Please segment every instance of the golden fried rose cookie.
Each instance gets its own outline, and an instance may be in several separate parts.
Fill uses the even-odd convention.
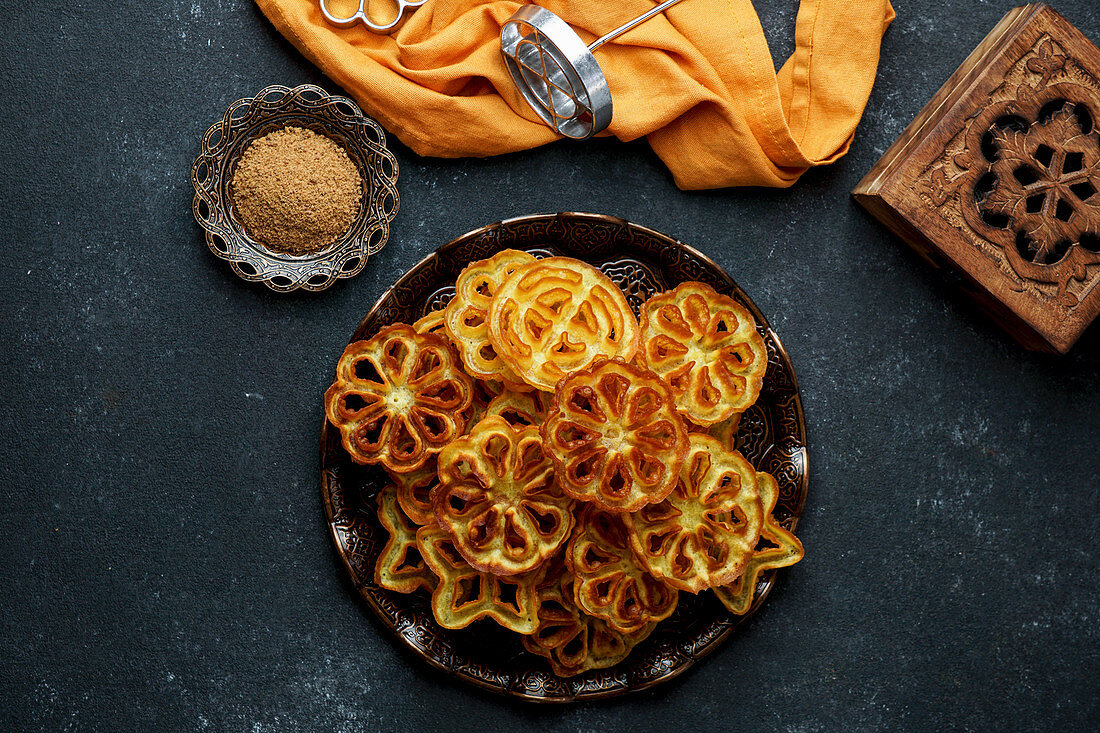
[[[546,573],[543,569],[507,577],[498,576],[476,570],[467,563],[458,551],[450,534],[436,525],[421,527],[417,532],[417,545],[427,565],[439,579],[432,596],[432,608],[435,619],[443,628],[454,629],[464,628],[480,618],[490,618],[504,627],[520,634],[529,634],[537,630],[539,603],[536,588]]]
[[[635,557],[626,527],[619,515],[601,510],[589,503],[581,512],[566,551],[566,561],[574,579],[575,602],[582,611],[606,621],[613,629],[623,632],[639,631],[650,623],[665,619],[674,612],[678,599],[678,591],[650,575]]]
[[[756,472],[739,452],[726,449],[715,438],[693,432],[690,436],[690,446],[675,489],[664,501],[644,506],[637,514],[623,516],[630,533],[632,546],[637,556],[653,575],[673,586],[693,593],[732,582],[741,574],[757,543],[763,523],[763,508],[757,485]]]
[[[528,384],[545,391],[554,391],[555,386],[566,374],[586,367],[601,357],[621,357],[628,362],[639,350],[639,331],[637,321],[622,292],[608,277],[592,266],[571,258],[552,257],[521,266],[495,291],[489,311],[489,338],[501,358]]]
[[[434,454],[420,467],[407,473],[387,472],[396,489],[396,498],[401,509],[414,524],[421,526],[436,523],[431,502],[431,492],[438,485],[437,458]]]
[[[395,488],[389,485],[377,495],[377,517],[390,536],[379,556],[375,569],[375,583],[382,587],[399,593],[411,593],[421,587],[431,592],[436,586],[436,575],[427,567],[416,543],[417,528],[402,511],[398,503]]]
[[[467,430],[471,429],[486,413],[489,405],[493,399],[503,392],[505,388],[501,382],[490,382],[478,379],[473,379],[473,398],[469,407],[465,412],[467,419]]]
[[[653,296],[643,306],[641,321],[643,353],[646,364],[670,383],[679,409],[690,420],[703,425],[713,425],[749,408],[758,398],[767,364],[767,354],[764,342],[749,311],[731,298],[719,294],[703,283],[685,282],[673,290]]]
[[[730,584],[714,588],[714,592],[722,603],[734,614],[742,615],[750,609],[760,574],[765,570],[793,565],[804,557],[803,545],[792,533],[781,526],[774,517],[774,511],[778,498],[778,487],[774,477],[766,473],[757,474],[760,495],[765,509],[765,518],[761,533],[761,541],[746,565],[741,576]]]
[[[445,329],[444,316],[445,310],[435,310],[423,316],[414,322],[413,327],[416,332],[421,333],[428,333],[438,335],[449,341],[451,340]]]
[[[429,312],[414,322],[412,327],[420,334],[432,334],[440,337],[450,345],[455,356],[455,363],[462,369],[461,361],[458,350],[446,330],[444,318],[445,310],[441,309]],[[479,385],[484,384],[479,380],[473,379],[474,388],[473,397],[470,405],[464,413],[467,418],[467,423],[476,422],[482,412],[487,401],[479,403]]]
[[[568,574],[559,572],[549,576],[539,587],[540,608],[538,613],[539,623],[536,632],[522,638],[524,646],[529,652],[546,658],[555,674],[564,677],[577,675],[589,670],[607,668],[623,660],[636,645],[648,637],[656,626],[655,621],[631,633],[618,632],[603,620],[583,613],[574,602],[573,580]]]
[[[525,392],[517,392],[510,390],[504,390],[490,402],[486,411],[486,415],[497,415],[503,418],[512,426],[518,428],[529,426],[539,427],[544,420],[552,399],[549,393],[536,390]]]
[[[672,394],[667,384],[651,371],[617,360],[599,360],[589,368],[572,373],[559,384],[541,432],[564,492],[578,499],[593,502],[605,509],[621,512],[635,511],[646,504],[662,500],[673,490],[688,446],[688,438],[684,423],[675,408]]]
[[[572,502],[554,482],[553,468],[535,428],[514,429],[501,417],[493,416],[482,419],[468,435],[453,442],[443,450],[438,459],[440,483],[432,498],[435,516],[440,525],[451,534],[462,556],[477,569],[502,575],[512,575],[532,570],[556,553],[567,540],[573,524]]]
[[[408,324],[397,324],[384,329],[371,339],[352,343],[345,350],[338,363],[336,379],[325,395],[326,413],[331,424],[339,429],[344,447],[355,462],[368,464],[381,463],[386,469],[400,473],[415,470],[464,431],[466,421],[461,412],[471,404],[472,380],[458,368],[449,344],[438,336],[418,333]]]
[[[499,252],[490,258],[472,263],[461,272],[455,283],[455,296],[445,309],[444,322],[447,331],[458,350],[467,372],[478,379],[503,381],[518,389],[530,389],[499,356],[489,338],[487,318],[492,297],[503,282],[520,266],[533,262],[536,258],[525,252],[510,249]]]
[[[710,426],[705,432],[715,438],[725,447],[732,450],[736,449],[737,435],[742,413],[735,413],[734,415]]]

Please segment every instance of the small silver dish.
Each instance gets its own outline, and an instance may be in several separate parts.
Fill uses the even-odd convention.
[[[205,241],[213,254],[229,263],[235,274],[250,282],[261,282],[278,293],[298,290],[322,291],[339,279],[352,277],[362,270],[370,256],[381,250],[389,239],[389,225],[399,210],[400,200],[396,185],[399,167],[394,156],[386,147],[385,132],[376,122],[365,116],[351,99],[329,94],[313,84],[294,87],[275,85],[264,88],[256,97],[240,99],[229,106],[220,121],[211,126],[202,137],[201,152],[192,166],[190,176],[195,193],[191,207],[195,218],[204,231]],[[316,253],[293,255],[272,250],[252,238],[237,217],[229,186],[242,154],[252,141],[287,125],[307,128],[329,137],[343,148],[360,173],[363,187],[362,205],[356,219],[338,240]]]

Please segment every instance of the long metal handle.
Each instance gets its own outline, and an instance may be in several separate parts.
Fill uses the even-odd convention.
[[[594,51],[607,42],[623,34],[653,17],[663,12],[668,8],[680,2],[682,0],[666,0],[664,2],[641,15],[606,34],[598,39],[588,46],[590,51]]]

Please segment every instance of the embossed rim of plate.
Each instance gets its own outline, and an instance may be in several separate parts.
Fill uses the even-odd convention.
[[[205,242],[212,254],[228,262],[235,274],[247,281],[260,282],[276,292],[325,290],[339,279],[350,278],[361,272],[369,257],[382,249],[389,239],[389,226],[401,206],[396,184],[399,172],[396,158],[386,147],[385,131],[349,98],[330,94],[316,85],[305,84],[292,88],[281,85],[266,86],[256,96],[239,99],[228,106],[221,119],[208,128],[201,139],[201,151],[191,167],[190,178],[194,190],[192,214],[204,231]],[[363,203],[356,218],[336,242],[318,252],[298,256],[272,250],[251,237],[234,213],[229,186],[232,174],[243,151],[254,140],[287,124],[318,130],[341,145],[356,166],[363,181]]]
[[[364,331],[395,292],[408,285],[420,272],[443,254],[487,236],[532,223],[552,222],[603,225],[629,229],[660,241],[663,245],[684,251],[725,282],[728,290],[751,311],[760,328],[774,344],[777,359],[789,380],[797,431],[802,440],[792,457],[797,454],[801,465],[796,488],[799,499],[784,524],[790,531],[796,528],[805,504],[809,478],[808,452],[804,414],[796,375],[785,348],[757,306],[724,269],[698,250],[652,229],[615,217],[597,214],[564,212],[556,214],[535,214],[512,218],[478,228],[452,240],[426,256],[383,292],[356,329],[350,341],[365,337]],[[437,670],[484,690],[509,697],[537,703],[564,703],[597,700],[645,690],[678,677],[725,642],[728,637],[759,609],[773,588],[778,571],[773,569],[761,574],[750,610],[741,617],[726,613],[730,620],[716,633],[704,641],[702,650],[681,661],[678,665],[646,680],[609,689],[598,689],[571,695],[534,694],[515,685],[500,687],[472,674],[466,669],[458,669],[431,655],[404,636],[384,611],[366,584],[360,582],[340,538],[334,515],[326,459],[329,424],[322,417],[320,469],[322,501],[331,539],[351,582],[377,618],[405,648]],[[559,678],[547,669],[537,670],[542,676],[564,683],[596,673],[610,673],[631,662],[629,658],[606,670],[596,670],[574,678]],[[531,655],[531,665],[545,664],[541,658]],[[508,242],[509,246],[524,246],[518,242]],[[441,634],[458,633],[439,630]],[[528,246],[539,244],[533,240]]]

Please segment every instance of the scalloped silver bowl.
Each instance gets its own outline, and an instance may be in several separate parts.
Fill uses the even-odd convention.
[[[369,256],[381,250],[389,239],[389,226],[399,210],[400,200],[396,185],[399,164],[386,146],[385,132],[349,98],[329,94],[315,85],[303,85],[292,88],[276,84],[263,89],[255,97],[240,99],[229,106],[220,120],[203,134],[200,152],[189,173],[195,193],[192,203],[193,215],[204,231],[205,240],[212,254],[228,262],[235,273],[246,281],[261,282],[279,293],[297,290],[322,291],[339,279],[353,277],[363,269]],[[253,140],[289,125],[304,127],[327,136],[343,147],[361,175],[363,186],[363,204],[355,220],[337,241],[314,254],[294,255],[274,251],[253,239],[237,217],[229,186],[242,153]]]

